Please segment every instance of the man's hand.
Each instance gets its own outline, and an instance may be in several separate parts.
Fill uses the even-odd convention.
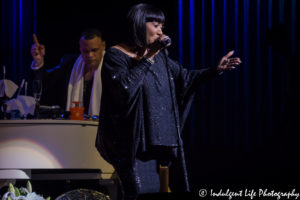
[[[41,65],[43,63],[45,52],[45,46],[40,44],[39,43],[37,38],[35,34],[33,34],[33,38],[34,44],[32,46],[31,50],[31,54],[34,60],[35,65]]]
[[[227,70],[232,70],[236,68],[236,66],[242,63],[240,59],[241,58],[235,57],[237,58],[230,58],[234,53],[234,51],[232,51],[228,52],[224,57],[223,56],[219,63],[217,67],[217,71],[221,72]]]

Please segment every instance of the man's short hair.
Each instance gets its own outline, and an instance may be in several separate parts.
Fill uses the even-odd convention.
[[[102,35],[101,31],[95,28],[90,28],[88,29],[84,29],[86,30],[82,31],[81,36],[82,37],[86,40],[90,40],[96,38],[94,37],[98,37],[102,39]]]

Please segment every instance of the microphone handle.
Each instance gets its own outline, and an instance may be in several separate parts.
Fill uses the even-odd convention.
[[[165,39],[161,40],[161,43],[164,48],[166,48],[170,43],[171,45],[171,38],[167,36]]]

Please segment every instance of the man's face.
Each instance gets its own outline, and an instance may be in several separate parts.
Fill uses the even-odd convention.
[[[94,39],[87,40],[82,37],[81,38],[79,43],[80,45],[80,51],[84,61],[88,68],[89,67],[96,68],[98,67],[103,56],[103,52],[105,49],[105,41],[102,41],[102,39],[98,37],[92,38]]]

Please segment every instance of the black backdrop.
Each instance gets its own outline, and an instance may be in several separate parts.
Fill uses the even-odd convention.
[[[147,1],[160,7],[166,13],[166,34],[171,36],[173,44],[169,49],[171,57],[177,59],[187,68],[198,69],[204,66],[215,66],[218,60],[228,51],[232,49],[236,50],[235,55],[241,57],[243,63],[240,68],[232,72],[227,72],[203,87],[197,96],[183,134],[186,150],[187,162],[192,190],[196,191],[205,186],[219,187],[225,187],[231,184],[243,187],[243,184],[257,185],[270,184],[286,186],[299,183],[300,178],[299,143],[299,77],[299,65],[297,59],[299,55],[298,35],[299,31],[299,4],[292,0],[241,1],[237,0],[188,1],[152,0]],[[65,52],[78,52],[78,37],[81,30],[87,27],[97,27],[102,30],[108,46],[115,44],[120,38],[119,28],[129,7],[138,1],[95,1],[87,0],[76,3],[75,2],[23,0],[23,16],[27,12],[23,25],[14,27],[14,23],[9,25],[9,21],[18,23],[18,12],[8,12],[14,5],[18,6],[20,1],[14,0],[14,4],[2,0],[1,31],[1,63],[10,66],[8,76],[18,83],[27,73],[30,63],[30,46],[32,42],[31,33],[36,32],[40,42],[46,45],[47,62],[49,66],[55,66]],[[17,42],[22,40],[15,31],[26,24],[23,30],[23,46]],[[17,16],[16,19],[8,17],[12,15]]]
[[[38,10],[37,11],[37,33],[40,39],[40,41],[45,43],[50,54],[48,58],[49,60],[55,62],[52,64],[57,64],[57,60],[66,52],[79,52],[78,43],[80,32],[86,28],[93,27],[99,28],[102,32],[108,46],[112,46],[120,41],[121,35],[120,31],[123,24],[126,13],[131,6],[140,1],[93,1],[89,0],[82,2],[59,2],[53,1],[46,3],[39,1],[37,3]],[[169,6],[167,1],[162,3],[158,1],[148,1],[161,7],[165,11],[167,16],[176,16],[177,12],[177,4],[173,2]],[[175,39],[177,34],[176,23],[175,19],[175,24],[171,23],[167,28],[168,32],[175,33]],[[172,18],[167,18],[167,20],[171,22]]]

